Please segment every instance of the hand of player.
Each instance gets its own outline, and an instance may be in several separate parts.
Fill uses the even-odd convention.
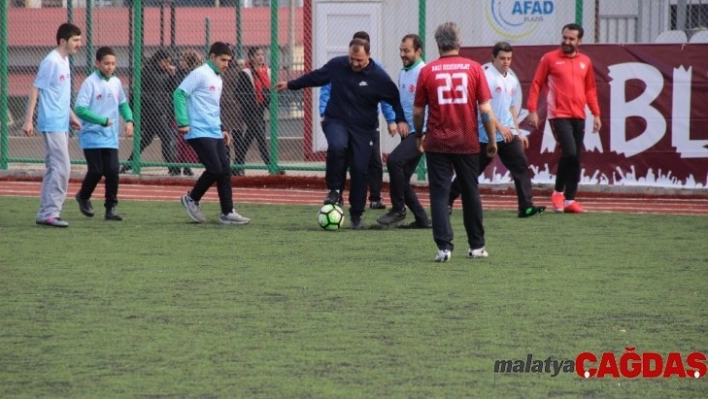
[[[33,121],[31,120],[24,122],[22,129],[26,136],[32,136],[34,132],[34,128]]]
[[[505,126],[502,126],[499,130],[505,143],[508,143],[512,141],[514,136],[510,128]]]
[[[487,146],[486,153],[487,157],[489,158],[493,158],[497,153],[497,146],[496,142],[492,141],[490,141]]]
[[[125,136],[126,138],[130,138],[133,137],[134,130],[134,126],[133,122],[127,122],[125,125]]]
[[[81,130],[82,126],[82,125],[79,119],[73,118],[71,118],[70,121],[70,126],[72,130],[77,131]]]
[[[276,84],[276,90],[279,92],[286,90],[287,90],[287,82],[285,81],[281,81]]]
[[[527,117],[527,119],[528,123],[536,129],[537,127],[538,129],[538,116],[536,112],[530,112]]]
[[[226,131],[222,131],[223,139],[224,137],[226,147],[228,148],[230,146],[231,142],[231,135]]]
[[[602,126],[601,119],[598,117],[594,117],[593,124],[593,133],[599,133],[600,130]]]
[[[416,137],[416,142],[417,148],[420,153],[424,153],[424,143],[425,135],[423,135],[419,137]]]
[[[398,134],[397,128],[397,124],[395,123],[388,123],[388,132],[391,137],[393,137]]]
[[[188,126],[184,126],[182,127],[178,127],[177,129],[178,133],[182,134],[186,134],[189,133],[190,129],[190,127]]]
[[[518,137],[523,149],[528,149],[529,145],[528,139],[527,137],[520,134],[519,133]]]
[[[105,123],[104,127],[108,127],[112,125],[114,123],[109,119],[111,118],[107,118],[106,125]]]
[[[410,132],[410,128],[407,122],[399,122],[397,127],[398,129],[398,133],[402,139],[406,137],[407,137]]]

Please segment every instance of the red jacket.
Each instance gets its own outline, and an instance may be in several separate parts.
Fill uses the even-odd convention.
[[[585,119],[585,105],[587,104],[595,118],[600,116],[595,78],[591,61],[587,56],[578,52],[572,57],[565,55],[561,48],[547,53],[542,57],[537,68],[529,93],[527,104],[529,112],[537,112],[538,97],[544,84],[548,85],[547,101],[548,105],[548,119],[559,118],[576,118]]]

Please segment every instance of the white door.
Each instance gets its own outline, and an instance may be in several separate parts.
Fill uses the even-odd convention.
[[[365,31],[369,33],[371,40],[371,56],[376,60],[380,59],[381,49],[381,11],[382,7],[380,2],[359,2],[355,3],[347,2],[315,2],[314,19],[313,68],[318,68],[324,65],[331,58],[348,54],[348,46],[353,34],[358,31]],[[313,151],[323,151],[327,149],[327,142],[320,126],[319,105],[319,89],[315,89],[313,93],[312,113],[314,130]]]

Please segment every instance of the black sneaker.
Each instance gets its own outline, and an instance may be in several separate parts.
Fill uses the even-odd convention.
[[[181,174],[181,170],[179,169],[172,169],[168,170],[168,175],[173,177],[182,175]]]
[[[382,210],[387,208],[381,200],[377,201],[371,201],[370,204],[370,209]]]
[[[398,223],[402,221],[406,218],[406,210],[404,209],[400,211],[393,209],[378,218],[377,217],[377,222],[382,225],[387,226],[393,225]]]
[[[127,165],[123,165],[119,170],[119,174],[125,174],[131,171],[132,169],[133,168]]]
[[[111,207],[106,209],[105,218],[105,220],[116,221],[121,221],[123,220],[121,216],[120,215],[116,213],[116,208],[117,207],[113,206]]]
[[[331,190],[328,194],[326,198],[324,200],[324,205],[328,205],[329,204],[334,205],[339,203],[340,201],[340,196],[339,192],[335,190]]]
[[[546,208],[545,206],[531,206],[526,208],[526,209],[522,211],[520,210],[518,214],[519,219],[520,218],[526,218],[531,217],[537,214],[541,214],[541,213],[545,212]]]
[[[451,215],[452,215],[453,211],[453,205],[449,205],[448,208],[448,214]]]
[[[416,220],[407,224],[403,224],[396,227],[406,229],[427,229],[432,228],[432,221],[429,219],[427,219],[423,221]]]
[[[191,168],[187,167],[186,166],[183,170],[183,175],[188,176],[194,176],[194,173]]]
[[[350,228],[354,230],[361,230],[365,228],[365,226],[363,225],[361,216],[351,216],[350,219],[351,221]]]
[[[245,171],[242,169],[232,169],[231,171],[231,175],[237,177],[241,177],[245,176]]]
[[[90,200],[85,200],[80,197],[80,193],[77,193],[75,197],[75,198],[79,205],[79,209],[82,214],[88,217],[93,217],[95,213]]]

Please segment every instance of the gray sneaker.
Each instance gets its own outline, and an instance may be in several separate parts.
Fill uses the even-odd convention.
[[[244,225],[250,223],[250,218],[245,217],[240,215],[233,209],[232,212],[228,214],[220,214],[220,222],[223,224],[240,225]]]
[[[54,227],[65,228],[69,226],[68,222],[65,221],[58,217],[54,218],[55,217],[49,217],[51,218],[43,219],[36,219],[36,224],[41,225]]]
[[[181,199],[182,204],[185,208],[189,216],[193,221],[198,223],[202,223],[206,222],[206,218],[203,213],[200,207],[198,202],[196,202],[191,198],[189,194],[185,194]]]

